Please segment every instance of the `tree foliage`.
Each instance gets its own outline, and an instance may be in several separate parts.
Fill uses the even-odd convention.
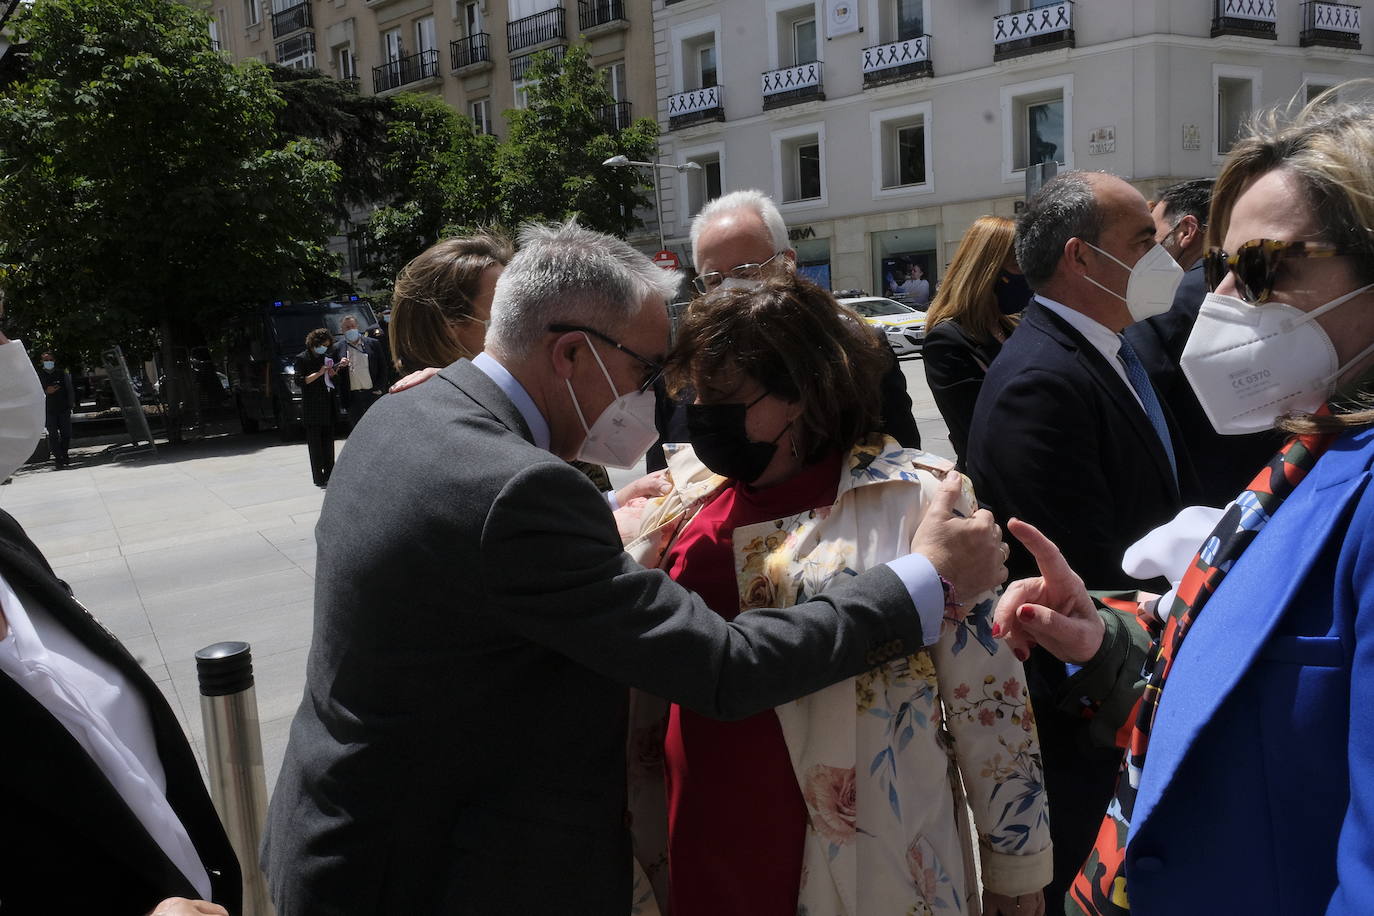
[[[211,48],[203,15],[169,0],[37,0],[15,17],[12,28],[31,54],[25,78],[0,92],[0,267],[10,309],[25,324],[68,352],[92,351],[114,339],[127,341],[155,329],[192,328],[256,299],[322,289],[331,283],[332,260],[327,250],[331,191],[339,170],[312,141],[281,141],[274,119],[281,102],[266,68],[255,61],[233,66]]]

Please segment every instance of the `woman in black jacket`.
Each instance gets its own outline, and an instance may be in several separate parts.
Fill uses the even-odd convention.
[[[310,331],[306,338],[306,349],[296,356],[294,363],[295,378],[302,391],[302,418],[305,431],[313,479],[316,486],[325,487],[334,466],[334,417],[337,410],[333,381],[336,371],[334,360],[326,355],[333,343],[332,335],[324,327]]]
[[[1017,325],[1017,315],[1032,296],[1013,254],[1014,222],[1001,217],[984,216],[977,219],[964,236],[936,296],[927,313],[923,361],[929,387],[948,428],[950,441],[962,470],[972,415],[988,366]]]

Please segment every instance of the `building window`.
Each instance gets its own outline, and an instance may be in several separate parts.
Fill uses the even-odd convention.
[[[437,47],[434,16],[430,15],[415,21],[416,45],[417,54],[429,51],[434,51]]]
[[[874,259],[874,282],[872,288],[877,294],[910,304],[915,307],[926,307],[936,290],[939,262],[936,249],[936,231],[934,227],[921,227],[877,232],[871,235],[871,249]]]
[[[1258,105],[1259,71],[1255,69],[1214,65],[1213,69],[1214,85],[1214,158],[1219,159],[1228,152],[1245,131],[1247,122]]]
[[[683,51],[684,77],[684,90],[702,89],[718,85],[718,72],[714,34],[698,35],[684,43]]]
[[[476,2],[467,2],[462,4],[462,18],[464,25],[466,38],[483,32],[482,14],[480,4]]]
[[[208,28],[211,45],[214,50],[219,50],[222,48],[220,36],[221,32],[220,25],[217,19],[213,18],[208,22]]]
[[[1004,179],[1010,180],[1030,166],[1053,161],[1062,167],[1072,168],[1072,76],[1066,76],[1002,88],[1002,107],[1004,122]]]
[[[383,54],[386,62],[393,62],[399,60],[404,54],[400,28],[394,28],[383,33],[382,38]]]
[[[924,0],[893,0],[890,8],[891,14],[889,18],[890,41],[903,41],[924,35]]]
[[[259,25],[262,20],[262,12],[259,0],[243,0],[243,4],[246,24],[249,26]]]
[[[529,81],[520,81],[513,84],[514,100],[515,107],[518,109],[527,109],[529,106],[529,92],[532,87],[536,85],[538,81],[533,80]]]
[[[875,178],[873,192],[875,197],[886,196],[892,192],[909,193],[914,190],[931,190],[930,159],[932,154],[930,124],[932,103],[926,102],[875,112],[870,115],[870,131],[875,143],[873,169]]]
[[[807,203],[824,204],[826,199],[824,148],[824,125],[806,125],[773,133],[777,199],[785,203]]]
[[[777,12],[776,24],[777,44],[777,68],[790,67],[813,62],[818,59],[816,13],[814,4],[807,4]]]
[[[708,151],[685,154],[684,161],[696,163],[701,168],[683,172],[687,193],[687,216],[695,216],[706,203],[722,195],[721,151],[718,146]]]
[[[621,61],[609,65],[603,68],[607,88],[615,102],[621,102],[626,101],[627,91],[626,85],[625,64]]]
[[[493,134],[490,112],[490,99],[481,99],[470,104],[470,115],[477,134]]]
[[[1338,77],[1321,74],[1305,74],[1303,82],[1303,96],[1304,104],[1310,103],[1329,90],[1340,84],[1342,80]],[[1327,98],[1330,103],[1338,100],[1334,95]]]
[[[333,61],[337,77],[342,80],[357,79],[356,60],[350,45],[341,45],[334,48]]]

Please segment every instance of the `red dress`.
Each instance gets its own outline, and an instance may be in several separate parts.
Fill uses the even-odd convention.
[[[671,904],[674,916],[796,916],[807,814],[776,714],[770,710],[733,723],[712,720],[673,704],[670,711],[665,750]],[[738,527],[782,518],[835,503],[841,456],[837,454],[808,467],[781,485],[759,490],[736,482],[722,489],[692,520],[667,555],[666,569],[673,579],[699,594],[711,609],[731,620],[739,613],[739,589],[734,572],[733,532]]]

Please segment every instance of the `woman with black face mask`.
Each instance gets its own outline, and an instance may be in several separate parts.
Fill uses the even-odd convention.
[[[631,809],[638,858],[675,916],[794,916],[796,912],[869,914],[978,911],[1029,916],[1041,912],[1040,890],[1050,877],[1050,850],[1036,732],[1025,697],[1022,664],[992,637],[987,618],[994,592],[946,596],[945,631],[927,651],[893,645],[874,647],[871,672],[740,722],[716,722],[677,706],[653,708],[637,698],[632,728]],[[723,618],[763,608],[784,608],[900,554],[953,467],[946,459],[904,448],[878,430],[877,380],[888,358],[862,321],[817,286],[789,274],[742,288],[716,291],[691,305],[668,367],[670,386],[697,393],[686,409],[691,443],[666,447],[673,490],[644,518],[644,534],[626,549],[695,591]],[[982,887],[972,866],[972,835],[980,836]],[[977,506],[965,480],[957,509],[970,514]],[[969,833],[962,782],[978,831]]]
[[[1012,248],[1015,230],[1012,220],[987,215],[975,221],[963,238],[943,282],[927,314],[923,359],[927,380],[933,396],[947,426],[951,443],[962,467],[973,412],[988,366],[1017,325],[1018,315],[1033,295],[1016,263]]]

